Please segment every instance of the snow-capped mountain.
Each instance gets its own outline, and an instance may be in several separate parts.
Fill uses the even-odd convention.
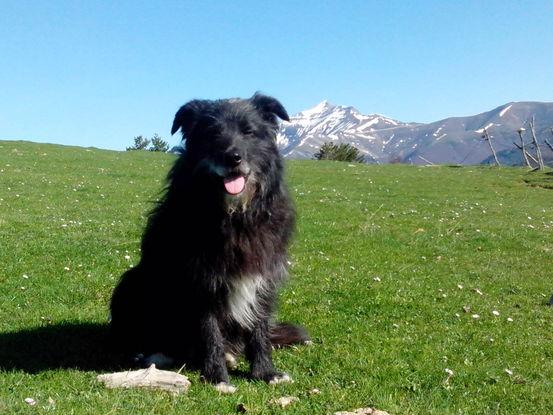
[[[401,122],[378,114],[364,115],[354,108],[336,105],[324,101],[310,109],[303,111],[291,117],[290,122],[283,123],[277,138],[282,154],[289,158],[311,158],[325,141],[351,143],[363,153],[368,161],[383,163],[392,162],[402,162],[420,164],[429,162],[436,163],[449,163],[472,164],[486,162],[490,156],[489,145],[481,138],[485,127],[492,137],[492,141],[500,158],[504,163],[517,164],[520,160],[520,151],[514,147],[513,142],[519,142],[517,130],[525,124],[530,117],[535,116],[537,137],[544,146],[542,151],[545,158],[553,158],[553,152],[544,143],[546,138],[553,143],[551,128],[553,124],[553,103],[531,102],[515,102],[506,104],[484,113],[466,117],[453,117],[427,124]]]
[[[387,137],[393,136],[393,129],[410,125],[378,114],[364,115],[352,107],[333,105],[327,101],[323,101],[311,109],[303,111],[291,117],[290,122],[284,123],[277,137],[277,141],[281,150],[285,157],[294,158],[311,158],[323,142],[330,141],[345,142],[352,143],[370,159],[379,160],[382,156],[382,150],[386,146],[385,142]]]

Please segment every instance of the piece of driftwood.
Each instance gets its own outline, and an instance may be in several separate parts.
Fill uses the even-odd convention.
[[[360,408],[353,411],[342,411],[336,412],[332,415],[391,415],[387,412],[383,411],[373,408],[368,407],[370,408]]]
[[[159,370],[153,364],[146,369],[105,374],[97,376],[97,380],[103,383],[108,388],[143,388],[164,390],[176,394],[186,393],[191,384],[187,377],[171,371]]]

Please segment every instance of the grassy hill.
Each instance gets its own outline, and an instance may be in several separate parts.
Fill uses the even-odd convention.
[[[329,162],[288,162],[288,181],[299,213],[297,234],[291,250],[291,281],[281,293],[279,318],[304,324],[313,336],[314,346],[275,351],[275,364],[292,375],[296,383],[275,387],[232,376],[240,392],[224,397],[201,383],[197,372],[186,372],[193,384],[187,396],[174,397],[160,392],[106,390],[94,380],[96,375],[116,368],[103,343],[109,296],[120,274],[139,259],[138,245],[146,214],[162,188],[164,177],[174,156],[147,152],[118,152],[0,140],[0,413],[120,414],[233,414],[241,402],[250,414],[324,414],[371,405],[394,414],[553,414],[553,307],[546,306],[553,291],[553,173],[531,173],[517,168],[376,166]],[[271,398],[293,394],[301,399],[284,410],[268,403]],[[34,398],[36,405],[25,403],[25,398]],[[311,388],[319,388],[321,394],[310,394]]]

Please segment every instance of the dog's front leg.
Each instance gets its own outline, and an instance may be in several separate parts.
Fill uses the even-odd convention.
[[[269,331],[269,323],[267,319],[262,319],[254,328],[251,332],[247,340],[245,354],[251,365],[251,374],[252,378],[262,380],[274,384],[284,382],[291,382],[292,380],[287,374],[276,371],[273,365],[272,358],[272,346],[270,342]]]
[[[202,319],[200,328],[201,334],[201,339],[203,351],[203,362],[201,372],[202,377],[207,381],[216,385],[216,389],[224,393],[231,393],[235,391],[234,387],[228,384],[229,378],[224,355],[224,340],[216,317],[211,312]]]

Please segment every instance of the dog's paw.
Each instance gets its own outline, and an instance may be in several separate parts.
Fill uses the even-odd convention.
[[[293,379],[286,373],[276,375],[270,379],[268,383],[272,385],[280,384],[281,383],[293,383]]]
[[[232,394],[236,392],[237,390],[238,389],[234,386],[226,382],[221,382],[214,385],[215,390],[222,394]]]
[[[237,368],[238,364],[238,363],[234,355],[230,353],[225,353],[225,358],[226,364],[228,368],[233,370]]]

